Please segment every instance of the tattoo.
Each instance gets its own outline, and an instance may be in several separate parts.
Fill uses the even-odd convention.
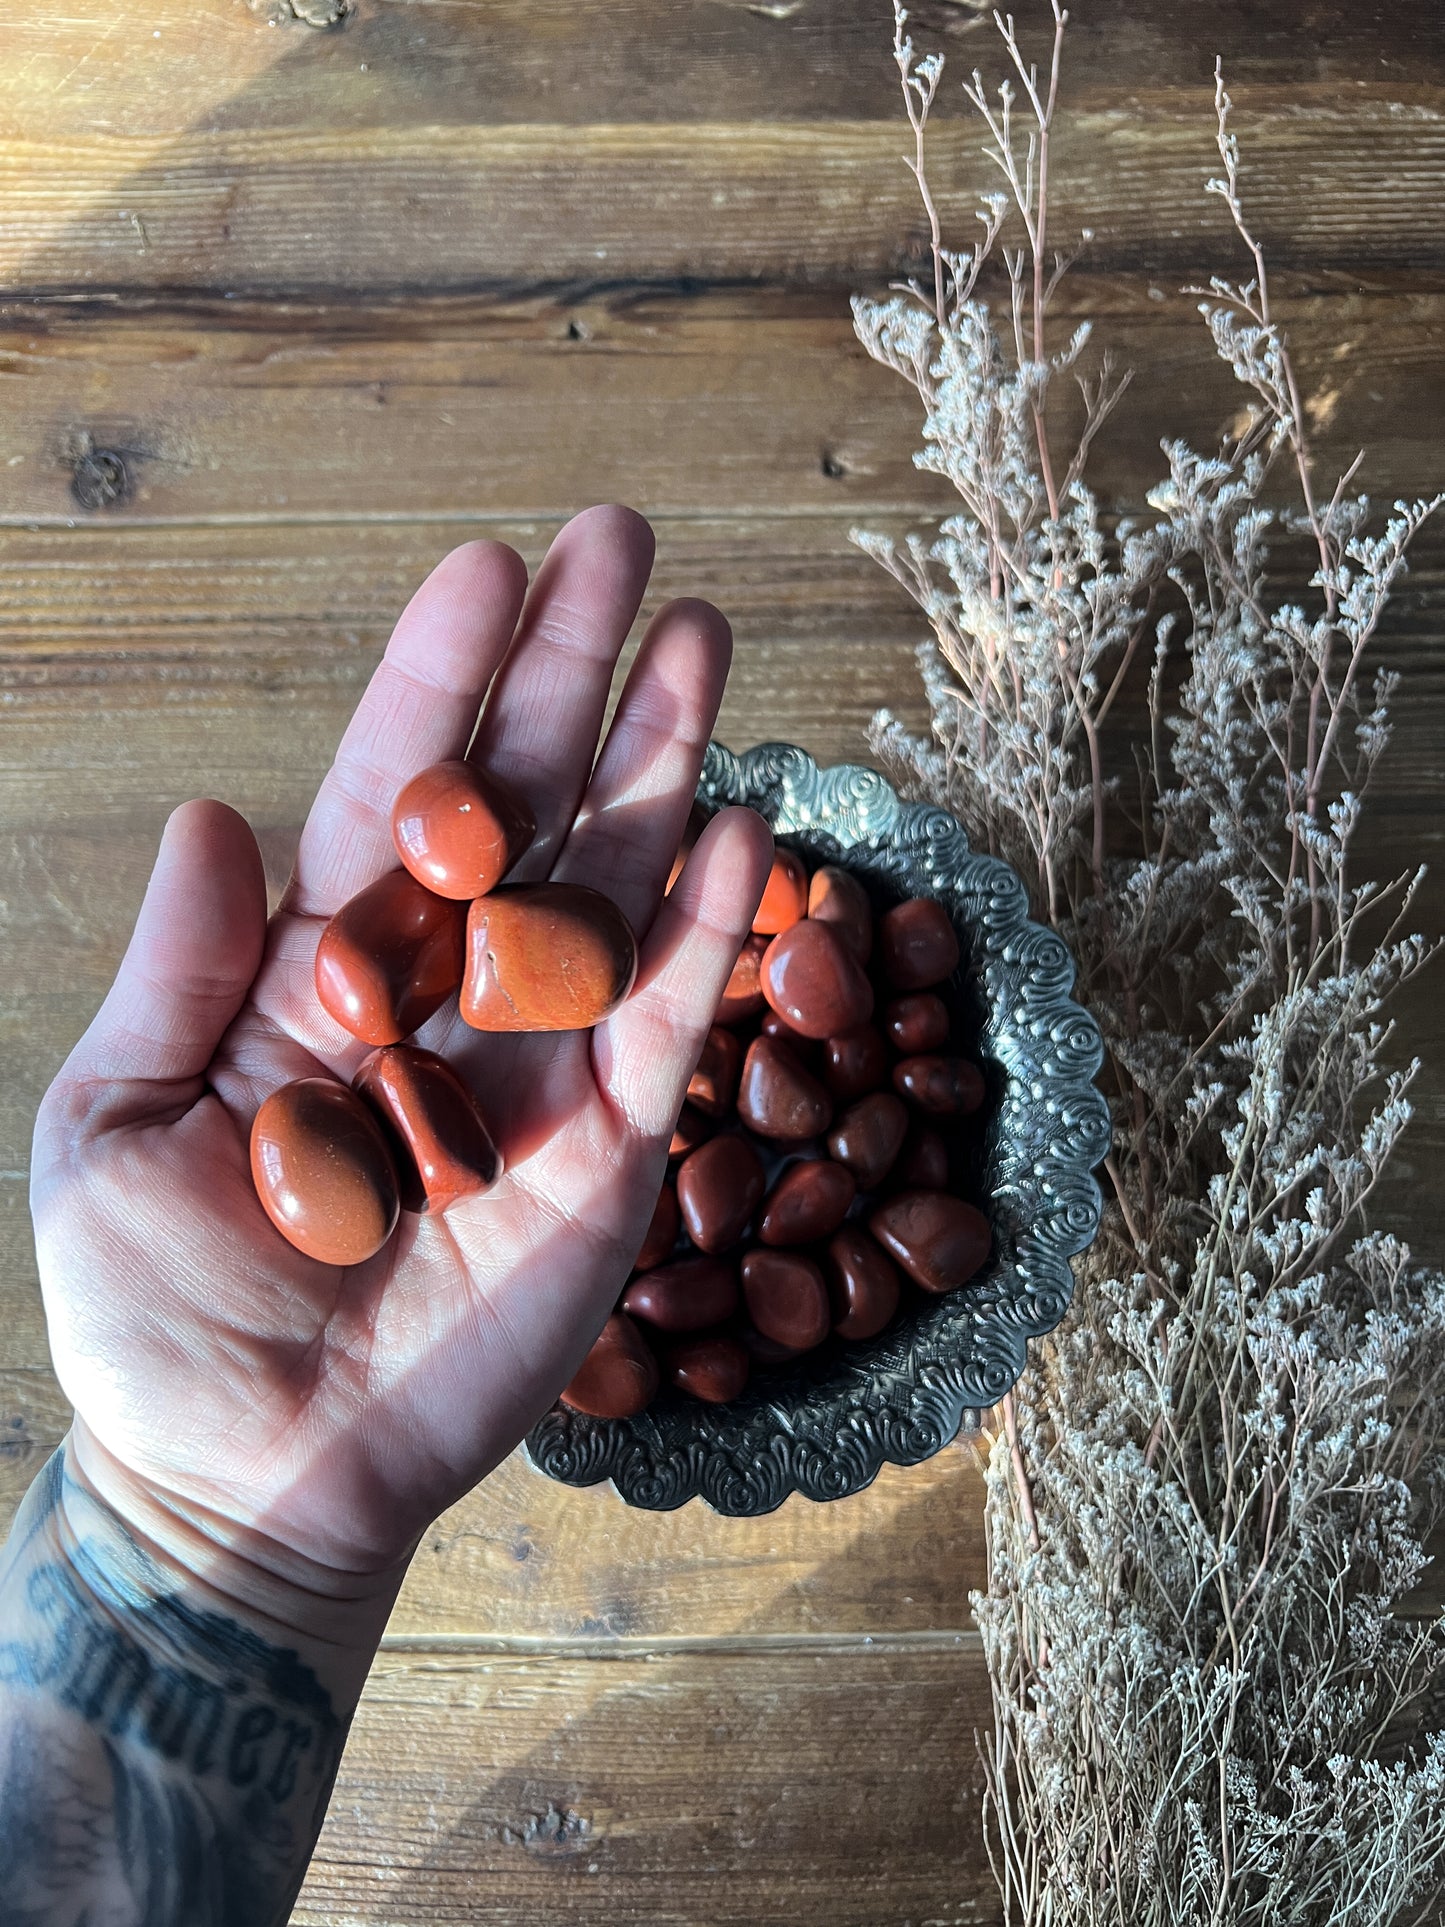
[[[67,1477],[58,1453],[27,1498],[0,1577],[0,1921],[7,1927],[271,1927],[287,1919],[325,1810],[347,1730],[329,1694],[296,1651],[274,1645],[239,1621],[163,1590],[159,1573],[113,1519],[61,1554],[50,1531]]]

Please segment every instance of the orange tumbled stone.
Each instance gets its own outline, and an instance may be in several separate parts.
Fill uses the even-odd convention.
[[[599,892],[577,884],[548,882],[502,886],[472,903],[467,920],[467,967],[461,995],[461,1015],[470,1026],[488,1032],[549,1032],[589,1028],[604,1020],[623,1002],[635,981],[638,947],[632,930],[619,908]]]
[[[490,1188],[501,1172],[501,1159],[474,1097],[449,1063],[433,1053],[405,1044],[380,1048],[364,1060],[353,1080],[353,1089],[372,1107],[390,1144],[400,1181],[403,1208],[416,1213],[434,1214]]]
[[[774,853],[772,865],[752,926],[754,933],[775,935],[789,928],[806,914],[808,901],[808,875],[802,860],[792,851],[778,847]]]
[[[404,865],[417,880],[438,895],[468,901],[491,890],[525,851],[536,832],[535,816],[528,804],[508,786],[471,762],[453,759],[432,766],[408,781],[397,798],[392,815],[393,842]]]
[[[397,1174],[381,1129],[362,1101],[348,1087],[327,1077],[311,1077],[284,1085],[264,1101],[256,1115],[249,1140],[252,1177],[263,1208],[283,1237],[305,1255],[333,1265],[357,1265],[374,1255],[389,1239],[397,1223],[399,1203]]]
[[[811,878],[807,901],[807,913],[810,918],[830,924],[859,964],[868,963],[873,941],[873,913],[867,893],[857,878],[839,866],[823,865]]]
[[[462,976],[465,912],[462,904],[434,895],[405,870],[396,869],[355,895],[332,916],[322,933],[315,958],[315,984],[322,1006],[351,1034],[374,1047],[397,1043],[427,1021],[459,986]]]

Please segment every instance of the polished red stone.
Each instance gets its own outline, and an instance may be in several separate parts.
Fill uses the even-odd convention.
[[[889,1076],[889,1058],[882,1036],[872,1024],[863,1024],[826,1039],[823,1050],[822,1080],[832,1096],[840,1102],[846,1103],[870,1091],[885,1087]]]
[[[841,1114],[827,1138],[828,1153],[851,1171],[860,1190],[874,1189],[889,1172],[901,1148],[909,1125],[906,1107],[892,1092],[873,1092],[856,1101]]]
[[[695,1256],[666,1263],[632,1280],[622,1294],[621,1309],[662,1331],[688,1333],[725,1322],[738,1309],[738,1287],[733,1263],[718,1257]]]
[[[889,1323],[898,1306],[902,1283],[898,1268],[868,1233],[858,1226],[846,1225],[837,1230],[828,1244],[824,1264],[835,1333],[848,1340],[863,1340],[877,1335]]]
[[[873,990],[862,969],[830,924],[809,917],[772,939],[762,963],[760,983],[768,1004],[789,1023],[810,1038],[823,1039],[869,1019],[873,1008]]]
[[[971,1205],[944,1192],[916,1190],[899,1193],[880,1204],[869,1217],[869,1230],[923,1289],[937,1294],[954,1290],[972,1278],[987,1259],[991,1246],[991,1231],[986,1217]]]
[[[656,1359],[636,1325],[624,1312],[613,1313],[575,1376],[561,1394],[562,1402],[581,1412],[602,1419],[618,1419],[633,1416],[645,1409],[655,1395],[660,1381]]]
[[[758,1136],[785,1142],[798,1142],[821,1134],[832,1120],[833,1104],[825,1089],[799,1061],[788,1045],[776,1039],[761,1035],[752,1041],[745,1056],[737,1097],[738,1116]]]
[[[937,1130],[916,1123],[910,1129],[902,1151],[891,1173],[896,1184],[907,1188],[946,1189],[949,1181],[949,1158],[946,1142]]]
[[[741,1267],[743,1299],[749,1318],[758,1332],[797,1353],[811,1349],[825,1341],[831,1327],[831,1313],[826,1286],[820,1268],[810,1259],[795,1252],[755,1248],[744,1255]]]
[[[884,1027],[889,1040],[901,1054],[910,1055],[937,1050],[947,1043],[950,1032],[949,1007],[933,992],[918,992],[897,999],[888,1004],[884,1013]]]
[[[475,1029],[492,1032],[545,1032],[587,1029],[601,1022],[623,1002],[635,981],[638,949],[633,931],[617,905],[599,892],[577,884],[547,882],[502,886],[472,903],[467,919],[467,969],[461,997],[461,1016]]]
[[[649,1226],[634,1262],[634,1270],[644,1271],[661,1264],[672,1255],[680,1228],[680,1215],[673,1184],[663,1181]]]
[[[251,1172],[262,1207],[285,1239],[304,1254],[330,1265],[359,1265],[383,1247],[396,1227],[399,1209],[398,1179],[381,1127],[361,1100],[344,1085],[326,1077],[310,1077],[282,1086],[263,1102],[254,1119],[250,1139]]]
[[[742,1136],[717,1136],[690,1153],[680,1166],[676,1181],[679,1206],[687,1233],[699,1250],[712,1254],[725,1251],[740,1239],[765,1191],[765,1171],[755,1148]]]
[[[398,1171],[403,1209],[432,1215],[490,1188],[501,1172],[501,1159],[476,1100],[451,1065],[433,1053],[404,1044],[374,1050],[363,1062],[353,1080],[353,1090],[369,1104],[381,1124]]]
[[[859,964],[867,965],[873,943],[873,913],[867,893],[857,878],[839,866],[824,865],[811,877],[807,907],[808,917],[830,924]]]
[[[673,862],[665,890],[670,893],[679,877],[687,859],[710,818],[710,812],[695,801],[691,807],[681,842]]]
[[[760,1033],[786,1043],[803,1062],[811,1065],[821,1057],[821,1041],[806,1037],[770,1008],[765,1007],[760,1018]]]
[[[789,928],[806,914],[809,884],[807,872],[800,858],[791,850],[776,848],[773,863],[752,926],[755,932],[771,936]]]
[[[984,1079],[979,1067],[965,1059],[933,1055],[907,1057],[895,1064],[891,1077],[896,1091],[925,1113],[937,1116],[960,1116],[972,1113],[982,1106],[985,1095]]]
[[[724,1332],[679,1340],[666,1349],[666,1370],[670,1381],[680,1389],[701,1400],[711,1403],[727,1403],[739,1397],[746,1387],[750,1373],[750,1356],[737,1339]]]
[[[890,982],[901,991],[922,990],[943,981],[959,966],[960,949],[956,933],[942,905],[932,898],[911,898],[891,908],[882,918],[878,930],[881,963]]]
[[[776,1366],[795,1359],[801,1355],[799,1348],[783,1345],[745,1324],[736,1331],[739,1341],[745,1348],[754,1364],[766,1367]]]
[[[731,972],[715,1016],[716,1023],[729,1025],[742,1022],[764,1009],[765,1001],[760,982],[760,964],[771,940],[753,933],[745,941]]]
[[[842,1222],[855,1197],[856,1185],[851,1172],[831,1159],[815,1159],[793,1164],[783,1172],[765,1198],[757,1232],[763,1245],[784,1246],[806,1244],[827,1236]]]
[[[700,1112],[713,1117],[721,1116],[733,1103],[737,1089],[742,1058],[742,1045],[734,1033],[720,1025],[713,1025],[709,1031],[696,1067],[687,1087],[687,1098]]]
[[[471,762],[456,760],[436,764],[410,780],[401,791],[392,810],[392,836],[401,861],[419,882],[443,897],[467,901],[490,891],[526,850],[536,831],[535,815],[525,800],[508,786]]]
[[[683,1103],[669,1145],[668,1154],[670,1158],[683,1158],[713,1135],[714,1122],[689,1104]]]
[[[398,1042],[424,1024],[459,987],[463,975],[465,907],[433,894],[405,870],[394,870],[378,879],[343,905],[323,928],[315,959],[315,984],[321,1005],[352,1035],[374,1047]]]

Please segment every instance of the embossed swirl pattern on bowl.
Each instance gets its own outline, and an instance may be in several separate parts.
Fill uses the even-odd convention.
[[[766,743],[738,757],[715,743],[709,747],[699,794],[708,804],[745,803],[761,811],[781,840],[855,871],[881,902],[926,893],[945,903],[960,934],[965,957],[950,993],[960,1033],[983,1064],[990,1084],[989,1118],[971,1180],[972,1195],[993,1221],[994,1253],[986,1272],[958,1293],[910,1306],[879,1339],[860,1345],[833,1344],[788,1371],[759,1373],[741,1401],[717,1408],[668,1392],[634,1420],[599,1421],[558,1406],[534,1428],[526,1443],[533,1463],[551,1477],[580,1486],[610,1479],[627,1503],[667,1510],[698,1496],[721,1514],[765,1514],[794,1491],[819,1501],[844,1497],[867,1486],[884,1462],[920,1463],[955,1438],[967,1415],[996,1402],[1022,1372],[1027,1340],[1053,1329],[1067,1308],[1073,1282],[1069,1259],[1092,1242],[1102,1207],[1093,1171],[1109,1148],[1108,1106],[1093,1082],[1103,1055],[1097,1026],[1071,998],[1075,967],[1060,938],[1029,920],[1025,888],[1009,865],[973,852],[959,823],[941,808],[902,802],[880,773],[858,764],[825,768],[795,746]]]

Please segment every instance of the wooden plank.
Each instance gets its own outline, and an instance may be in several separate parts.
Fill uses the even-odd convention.
[[[844,293],[709,295],[413,302],[404,308],[255,304],[114,315],[10,305],[0,316],[0,522],[419,517],[554,517],[585,501],[620,497],[661,514],[860,515],[948,501],[947,485],[913,466],[921,422],[912,390],[870,362],[855,338]],[[1445,425],[1445,293],[1338,293],[1280,299],[1322,473],[1346,464],[1368,443],[1360,487],[1397,493],[1438,486]],[[1084,316],[1095,321],[1094,359],[1107,349],[1134,380],[1096,443],[1090,479],[1104,499],[1137,506],[1162,468],[1160,437],[1181,437],[1209,450],[1239,414],[1245,395],[1216,358],[1193,300],[1156,281],[1089,276],[1068,285],[1056,339]],[[15,622],[17,601],[47,622],[46,597],[24,573],[0,591],[0,623]],[[1059,446],[1070,442],[1074,384],[1064,384]],[[29,552],[6,540],[0,559],[23,561]],[[109,480],[94,464],[97,449],[117,467]]]
[[[684,121],[694,118],[877,118],[898,108],[888,14],[872,0],[831,0],[828,6],[746,4],[744,0],[679,0],[647,10],[645,29],[622,23],[609,0],[451,0],[362,0],[340,33],[268,32],[263,3],[250,12],[240,0],[68,0],[61,7],[30,5],[6,21],[7,59],[0,73],[0,113],[15,130],[45,137],[89,129],[100,118],[127,136],[217,123],[350,129],[392,125],[549,120],[563,127],[599,120]],[[1343,0],[1279,0],[1266,11],[1242,8],[1233,0],[1096,0],[1070,24],[1066,86],[1199,86],[1219,51],[1234,84],[1296,83],[1303,74],[1348,94],[1364,75],[1418,82],[1437,75],[1445,59],[1438,10],[1430,0],[1399,0],[1387,10],[1356,7]],[[910,10],[919,44],[944,48],[961,79],[972,64],[997,65],[1001,53],[985,6],[922,0]],[[1019,11],[1026,46],[1041,53],[1048,27],[1043,8]],[[940,111],[959,111],[947,89]]]
[[[832,284],[885,275],[918,258],[926,230],[901,155],[899,120],[618,122],[569,128],[537,123],[275,129],[244,113],[227,125],[123,136],[98,126],[66,136],[0,136],[0,282],[15,292],[406,292],[685,278]],[[1431,85],[1366,77],[1344,94],[1335,82],[1252,88],[1241,102],[1253,225],[1274,262],[1312,276],[1404,270],[1438,287],[1445,260],[1435,214],[1445,170],[1445,126]],[[1073,90],[1056,134],[1054,228],[1061,238],[1090,227],[1096,264],[1202,274],[1236,261],[1218,205],[1201,191],[1214,166],[1212,93],[1203,76],[1194,89]],[[932,146],[931,179],[946,205],[967,207],[992,185],[972,124],[943,121]]]
[[[989,1721],[986,1685],[974,1641],[906,1649],[823,1646],[811,1652],[750,1650],[604,1658],[381,1654],[360,1707],[326,1825],[294,1918],[299,1927],[444,1927],[445,1923],[564,1921],[829,1927],[837,1921],[965,1925],[998,1919],[982,1847],[975,1733]]]
[[[443,1518],[422,1541],[391,1623],[392,1636],[436,1638],[458,1634],[555,1639],[743,1638],[835,1634],[952,1632],[970,1626],[969,1593],[986,1583],[978,1447],[963,1440],[920,1467],[886,1467],[865,1494],[820,1506],[794,1496],[764,1520],[720,1519],[697,1501],[669,1515],[628,1508],[609,1487],[570,1489],[548,1480],[517,1454]]]

